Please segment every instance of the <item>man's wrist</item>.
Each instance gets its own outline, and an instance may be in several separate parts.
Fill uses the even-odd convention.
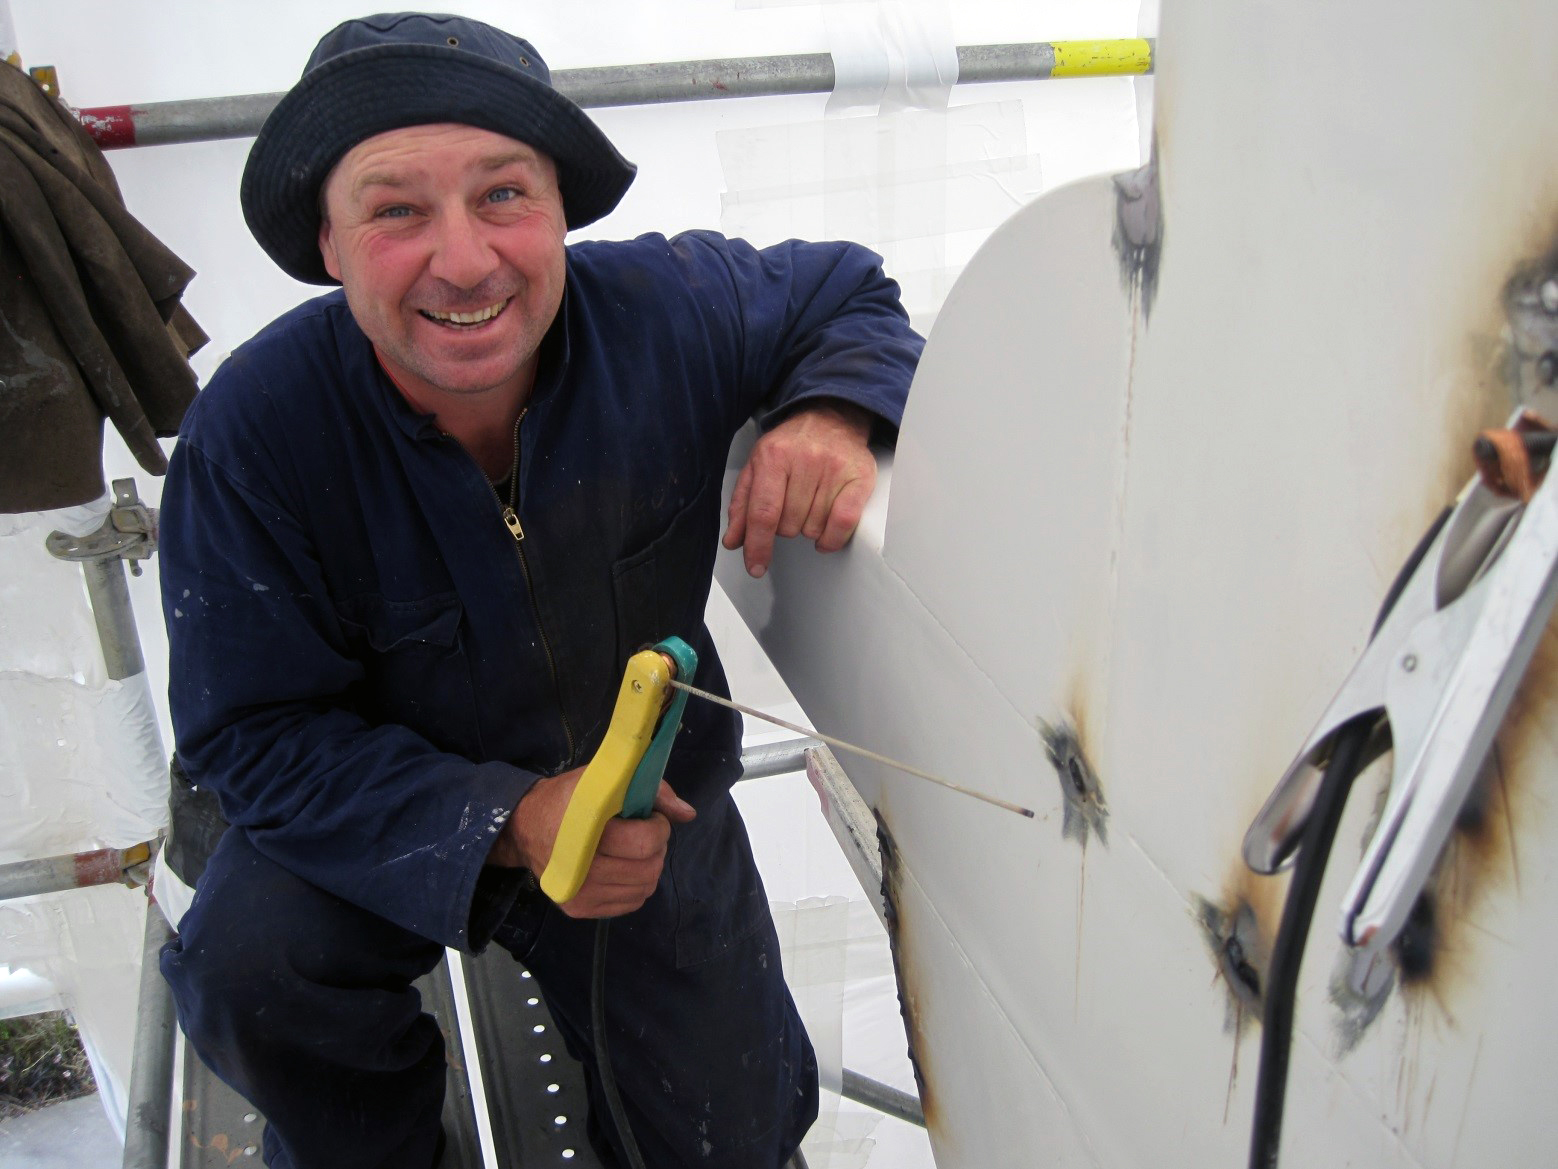
[[[506,824],[489,852],[486,863],[497,867],[513,869],[523,867],[524,862],[517,844],[513,839]]]
[[[801,411],[808,410],[831,415],[856,433],[862,442],[867,442],[872,434],[877,417],[872,411],[849,400],[840,398],[824,398],[802,406]]]

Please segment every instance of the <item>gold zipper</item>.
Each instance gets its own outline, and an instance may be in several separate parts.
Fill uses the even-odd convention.
[[[499,497],[499,505],[503,505],[502,520],[517,544],[524,540],[525,534],[516,509],[518,485],[518,475],[521,450],[520,445],[520,429],[529,406],[522,409],[515,423],[513,439],[513,451],[509,481],[509,497],[506,504]]]
[[[517,510],[521,452],[521,427],[528,410],[528,406],[521,410],[514,427],[513,457],[511,467],[509,497],[506,502],[494,491],[495,496],[503,507],[502,519],[514,541],[530,601],[538,635],[553,683],[567,748],[567,763],[571,763],[576,749],[575,736],[562,701],[561,689],[552,648],[541,622],[539,608],[523,543],[525,536]]]

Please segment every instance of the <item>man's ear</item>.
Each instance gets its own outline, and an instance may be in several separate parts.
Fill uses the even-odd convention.
[[[321,213],[318,241],[324,267],[329,275],[337,281],[342,279],[338,254],[334,244],[331,223],[327,215]]]

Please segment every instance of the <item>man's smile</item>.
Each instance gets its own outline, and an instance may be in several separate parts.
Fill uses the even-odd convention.
[[[423,309],[418,311],[426,319],[443,325],[464,328],[480,325],[495,318],[504,311],[513,298],[509,297],[497,303],[469,312],[451,312],[447,313]]]

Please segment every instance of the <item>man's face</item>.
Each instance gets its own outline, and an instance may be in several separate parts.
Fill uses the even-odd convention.
[[[393,374],[414,390],[469,394],[508,388],[527,389],[534,372],[536,349],[558,310],[563,292],[565,216],[552,159],[516,140],[465,125],[441,124],[396,129],[367,139],[345,154],[325,182],[320,245],[326,271],[342,282],[353,315]]]

